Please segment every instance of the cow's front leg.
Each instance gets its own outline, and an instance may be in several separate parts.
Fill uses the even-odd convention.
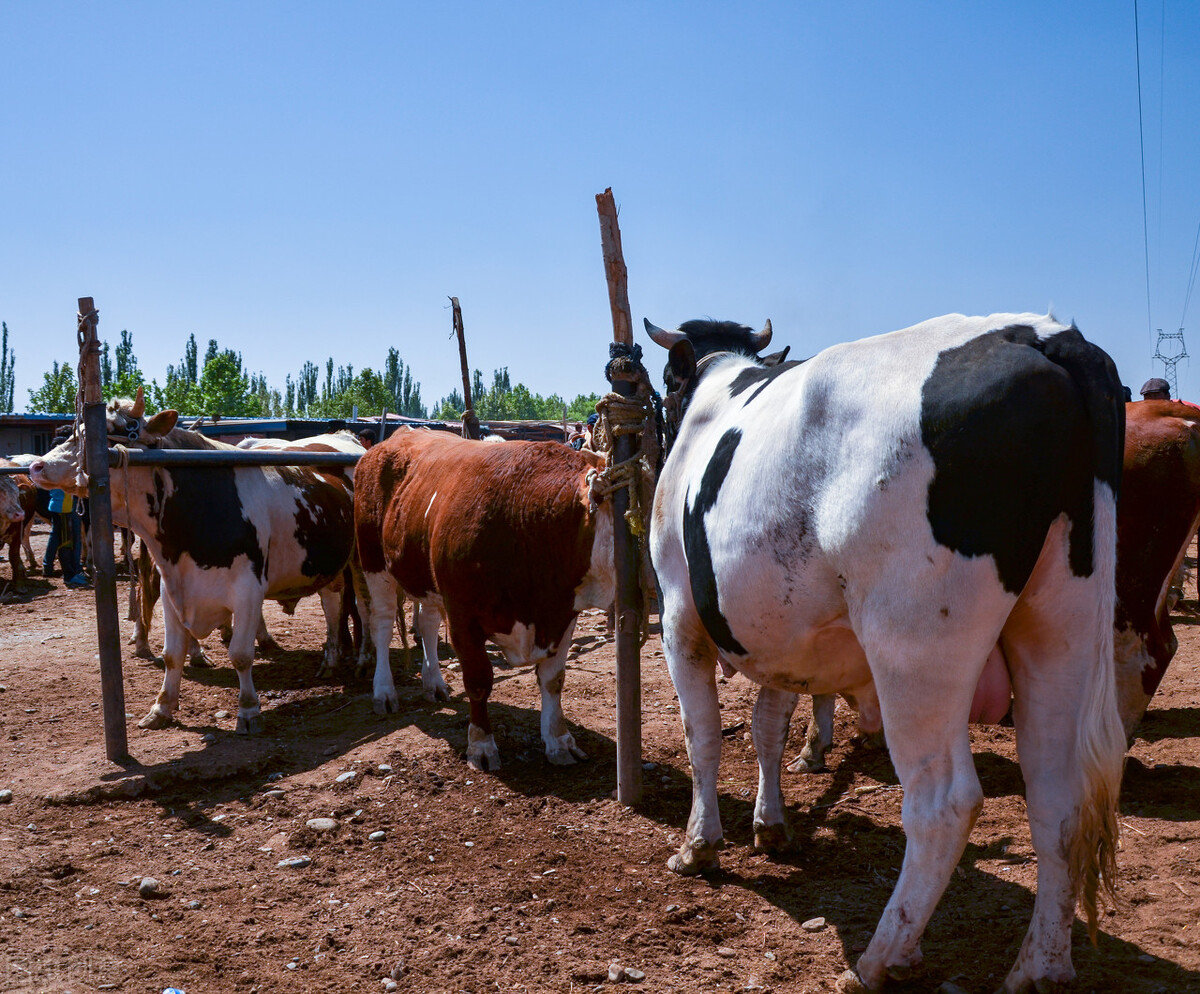
[[[178,705],[180,686],[187,646],[190,637],[184,626],[169,597],[163,597],[165,637],[164,656],[164,677],[156,702],[139,723],[139,727],[145,729],[159,729],[170,725]]]
[[[691,637],[680,635],[681,624],[668,618],[664,619],[663,648],[672,680],[678,695],[688,754],[693,774],[693,802],[685,837],[679,852],[668,860],[669,869],[682,875],[696,875],[719,868],[718,851],[724,837],[718,807],[717,781],[722,742],[719,704],[716,688],[716,668],[715,647],[702,635]]]
[[[567,728],[561,705],[561,693],[565,678],[565,663],[576,621],[573,617],[565,631],[553,656],[540,660],[537,665],[537,676],[541,693],[541,731],[546,750],[547,759],[554,765],[569,765],[588,758],[585,752],[578,747],[572,735]]]
[[[235,733],[245,735],[261,733],[264,729],[259,699],[252,681],[252,665],[254,657],[256,635],[261,624],[262,598],[255,603],[246,603],[235,610],[233,630],[228,650],[229,657],[237,672],[239,683],[238,712]]]
[[[794,836],[787,821],[780,784],[781,763],[791,718],[798,700],[798,694],[762,687],[754,708],[752,722],[752,736],[758,760],[759,780],[753,823],[755,848],[764,851],[775,851],[785,848]]]
[[[398,585],[393,577],[385,572],[365,574],[365,582],[368,590],[367,627],[374,645],[376,662],[373,683],[373,705],[375,713],[382,715],[399,711],[399,703],[390,666],[390,643]]]

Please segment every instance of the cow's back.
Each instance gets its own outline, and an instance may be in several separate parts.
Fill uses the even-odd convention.
[[[595,529],[588,507],[586,471],[603,466],[599,457],[550,442],[510,442],[487,445],[439,432],[400,432],[369,450],[357,466],[355,523],[365,572],[389,571],[406,591],[417,598],[434,594],[479,608],[481,625],[492,631],[509,631],[514,621],[530,624],[532,613],[548,609],[565,620],[572,612],[574,593],[589,568]]]

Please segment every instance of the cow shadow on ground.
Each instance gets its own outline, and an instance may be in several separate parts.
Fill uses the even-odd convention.
[[[11,605],[26,605],[31,604],[54,592],[58,587],[48,580],[33,576],[29,576],[22,584],[18,585],[9,580],[0,580],[0,604]]]
[[[1165,739],[1181,739],[1200,737],[1200,707],[1175,707],[1163,708],[1151,707],[1145,714],[1136,731],[1136,737],[1148,743],[1152,743]]]

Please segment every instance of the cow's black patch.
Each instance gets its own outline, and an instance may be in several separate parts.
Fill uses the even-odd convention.
[[[280,477],[295,489],[297,498],[295,539],[305,555],[301,568],[302,576],[327,579],[340,574],[352,552],[353,520],[352,499],[349,492],[337,487],[323,484],[314,472],[300,467],[279,467]]]
[[[744,369],[735,376],[728,389],[731,400],[748,390],[754,388],[742,406],[750,405],[764,389],[770,385],[781,375],[800,365],[801,361],[791,361],[768,367],[755,366]]]
[[[1019,325],[990,332],[940,354],[931,374],[922,387],[920,420],[923,443],[934,459],[935,471],[929,487],[927,513],[936,541],[966,556],[992,555],[1005,590],[1019,594],[1031,575],[1051,523],[1064,511],[1070,520],[1069,565],[1075,576],[1089,576],[1093,568],[1093,480],[1098,479],[1118,490],[1123,446],[1124,418],[1119,379],[1110,358],[1072,328],[1042,340],[1031,327]]]
[[[683,538],[691,588],[699,616],[709,634],[720,649],[729,653],[745,655],[746,651],[733,635],[727,620],[720,610],[715,574],[705,528],[704,516],[715,504],[722,485],[727,475],[742,434],[738,428],[727,430],[719,441],[701,479],[700,489],[689,507],[685,501],[683,528]]]
[[[161,510],[156,535],[166,562],[177,564],[185,552],[202,568],[227,568],[240,555],[247,556],[258,579],[263,578],[265,565],[255,526],[245,517],[237,491],[234,468],[204,467],[173,467],[168,470],[156,470],[156,493]],[[169,474],[173,491],[167,496],[160,474]]]

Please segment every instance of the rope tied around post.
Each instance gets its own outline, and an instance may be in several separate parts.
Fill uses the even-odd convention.
[[[648,517],[652,504],[661,451],[661,400],[651,386],[648,374],[641,362],[641,346],[613,342],[609,347],[610,359],[604,374],[611,384],[621,379],[635,385],[632,397],[613,391],[605,395],[595,406],[599,416],[593,435],[593,447],[610,461],[604,470],[590,470],[587,476],[591,511],[595,511],[601,501],[622,488],[628,491],[629,507],[624,516],[639,547],[639,570],[643,595],[640,599],[640,632],[642,645],[648,637],[649,604],[644,592],[655,589],[647,539]],[[615,439],[621,436],[635,436],[641,439],[630,457],[618,463],[611,462],[615,452]]]

